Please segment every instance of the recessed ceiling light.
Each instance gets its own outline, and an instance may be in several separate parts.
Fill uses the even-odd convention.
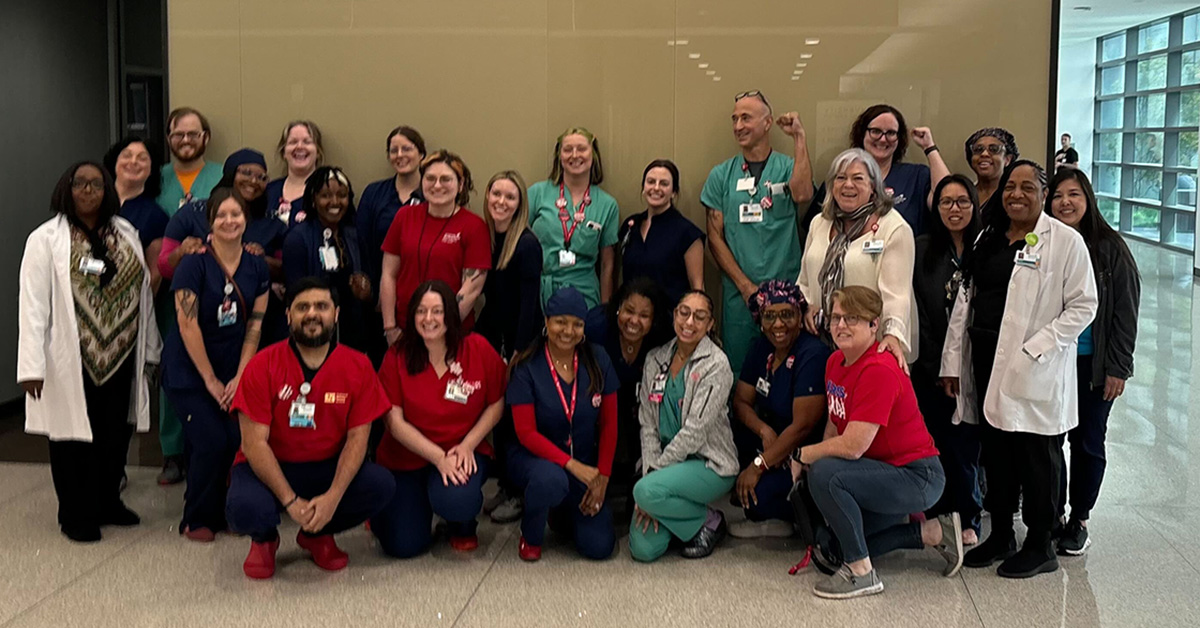
[[[698,66],[700,69],[704,69],[708,68],[710,64],[708,63],[702,63],[698,64]]]
[[[698,59],[702,56],[701,55],[700,53],[689,53],[688,57],[690,58],[688,59]]]
[[[792,76],[791,79],[792,81],[796,81],[800,80],[801,77],[799,76]]]
[[[810,53],[802,53],[800,56],[801,59],[810,59],[814,56]]]
[[[794,70],[793,73],[793,75],[800,75],[804,73],[804,70]]]
[[[795,67],[799,68],[803,68],[807,67],[807,63],[800,62],[795,64]]]
[[[717,82],[721,81],[721,77],[719,76],[714,76],[712,80],[716,82]]]
[[[689,44],[689,40],[683,39],[685,40],[676,40],[676,45],[680,46],[684,46]]]
[[[817,45],[821,42],[819,38],[806,38],[805,40],[805,44],[808,45]]]
[[[676,41],[674,40],[667,40],[666,45],[669,46],[674,46],[676,45]]]
[[[713,70],[709,70],[705,72],[707,76],[713,76],[717,73]]]

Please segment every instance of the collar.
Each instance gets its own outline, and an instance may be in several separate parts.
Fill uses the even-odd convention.
[[[324,359],[321,364],[314,369],[307,366],[300,353],[297,345],[294,339],[288,338],[288,344],[302,371],[307,382],[311,382],[319,371],[329,359],[338,346],[336,339],[330,339],[329,348]]]

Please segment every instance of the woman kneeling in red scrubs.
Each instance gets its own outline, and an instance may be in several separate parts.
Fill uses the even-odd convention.
[[[505,365],[488,341],[476,333],[465,334],[453,291],[445,282],[435,280],[421,283],[408,304],[404,337],[385,355],[379,377],[393,405],[388,422],[388,431],[377,451],[377,463],[393,471],[397,487],[391,502],[372,521],[372,529],[386,554],[404,559],[424,553],[432,543],[431,522],[435,513],[447,521],[451,547],[462,552],[477,549],[476,520],[483,503],[482,488],[493,449],[484,439],[501,418],[504,404]]]

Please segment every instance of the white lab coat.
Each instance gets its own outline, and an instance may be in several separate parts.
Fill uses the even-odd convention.
[[[1041,256],[1038,269],[1015,265],[1010,280],[991,378],[985,394],[984,415],[989,424],[1003,431],[1053,435],[1063,434],[1078,425],[1076,358],[1077,339],[1093,320],[1098,307],[1098,294],[1086,243],[1074,229],[1043,213],[1034,228],[1038,241],[1024,250]],[[954,422],[977,423],[977,392],[971,368],[971,349],[968,333],[972,290],[961,290],[952,312],[942,357],[940,376],[959,378],[960,386]]]
[[[70,282],[70,224],[61,214],[40,225],[28,237],[20,270],[17,382],[43,379],[44,385],[40,401],[26,395],[26,433],[46,435],[54,441],[72,440],[90,442],[92,438],[84,392],[84,376],[74,299]],[[147,363],[158,364],[163,345],[155,321],[148,270],[144,276],[140,301],[138,337],[134,352],[127,359],[135,359],[135,375],[130,393],[131,398],[129,420],[141,433],[149,430],[149,392],[144,368]],[[119,233],[137,253],[138,259],[145,266],[144,255],[137,231],[127,220],[118,216],[111,218]]]

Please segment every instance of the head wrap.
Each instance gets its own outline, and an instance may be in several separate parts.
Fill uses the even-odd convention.
[[[756,324],[761,325],[761,312],[770,305],[787,304],[794,306],[798,311],[803,312],[807,304],[805,298],[796,283],[786,281],[771,279],[760,284],[757,291],[748,301],[748,308]]]
[[[584,298],[574,287],[566,286],[554,292],[547,301],[544,314],[548,317],[567,315],[586,320],[588,311]]]
[[[267,168],[264,155],[260,152],[250,148],[243,148],[229,155],[224,164],[223,170],[223,174],[230,177],[241,165],[255,164],[260,165],[265,171]]]

